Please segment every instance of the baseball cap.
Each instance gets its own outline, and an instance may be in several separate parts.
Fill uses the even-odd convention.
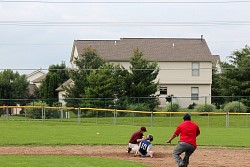
[[[143,126],[139,129],[142,131],[147,132],[146,127]]]
[[[190,113],[186,113],[183,117],[184,120],[191,120],[191,114]]]

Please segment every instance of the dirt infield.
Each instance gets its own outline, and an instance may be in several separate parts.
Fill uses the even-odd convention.
[[[153,167],[175,167],[176,165],[172,156],[172,151],[175,146],[154,146],[153,149],[156,155],[152,158],[148,158],[134,157],[132,153],[130,154],[126,153],[126,146],[54,146],[56,147],[48,146],[38,146],[40,147],[27,146],[13,147],[0,147],[0,155],[73,155],[84,156],[103,157],[120,159],[147,164]],[[242,167],[250,167],[250,148],[237,148],[215,147],[198,147],[194,154],[191,156],[190,163],[189,167],[231,167],[235,166]]]

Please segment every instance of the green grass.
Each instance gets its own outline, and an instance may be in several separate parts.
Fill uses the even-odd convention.
[[[0,128],[1,126],[0,135],[1,135],[0,142],[0,146],[13,145],[75,145],[127,145],[130,135],[136,130],[141,126],[121,125],[116,125],[96,124],[69,122],[54,122],[22,121],[0,121]],[[213,128],[205,126],[200,126],[201,134],[198,138],[198,145],[211,146],[231,146],[250,147],[249,136],[249,128]],[[171,136],[175,129],[175,127],[151,127],[147,126],[148,132],[145,134],[153,134],[154,138],[153,143],[159,145],[163,145],[167,139]],[[176,139],[172,142],[175,144],[179,141]]]
[[[137,114],[131,113],[127,115],[129,116],[124,117],[118,116],[115,120],[112,115],[109,117],[98,117],[98,116],[90,118],[77,118],[73,113],[70,119],[45,119],[44,121],[64,122],[83,123],[99,124],[114,125],[114,124],[119,125],[141,126],[141,125],[157,127],[176,127],[182,120],[183,113],[177,113],[171,114],[155,114],[151,119],[150,114],[141,114],[135,113]],[[226,115],[222,113],[215,113],[217,114],[206,115],[192,114],[192,120],[198,123],[200,127],[221,128],[225,128],[227,124],[232,128],[246,128],[250,127],[250,114],[246,112],[246,115],[241,114],[237,115],[230,115],[228,123],[226,120]],[[23,116],[5,116],[0,117],[0,121],[13,121],[11,120],[20,121],[34,121],[33,119],[27,118]]]
[[[82,119],[80,124],[76,121],[71,122],[55,121],[33,121],[29,120],[17,121],[7,121],[4,119],[0,121],[0,146],[21,146],[25,145],[38,146],[50,145],[54,146],[67,145],[122,145],[126,148],[130,135],[142,125],[146,125],[148,130],[147,134],[153,134],[154,138],[153,145],[164,145],[166,140],[171,136],[175,129],[175,126],[182,121],[181,117],[174,116],[176,117],[162,117],[154,118],[152,124],[157,126],[150,127],[150,117],[120,118],[117,119],[117,126],[109,122],[113,120],[112,118],[102,118],[94,119],[88,118]],[[126,161],[104,158],[100,158],[76,156],[52,156],[38,155],[34,156],[4,155],[0,155],[1,166],[8,167],[34,167],[32,166],[40,167],[44,166],[49,167],[64,167],[68,166],[81,167],[124,166],[128,167],[139,166],[143,167],[142,164]],[[249,128],[245,128],[244,124],[235,127],[225,128],[222,116],[207,117],[193,116],[194,121],[200,124],[201,134],[197,139],[198,146],[219,146],[242,147],[250,147],[249,136]],[[231,120],[241,121],[243,118],[237,116]],[[123,125],[121,122],[127,123],[133,121],[133,125]],[[230,124],[236,125],[238,123],[230,120]],[[177,144],[178,139],[174,139],[172,144]],[[88,123],[92,121],[94,123]]]
[[[113,159],[105,158],[86,157],[78,156],[26,156],[6,155],[1,155],[0,158],[1,166],[6,167],[45,167],[43,166],[50,167],[101,167],[107,167],[105,166],[112,167],[118,167],[116,166],[123,167],[146,167],[146,166],[139,163],[129,162],[129,161]]]

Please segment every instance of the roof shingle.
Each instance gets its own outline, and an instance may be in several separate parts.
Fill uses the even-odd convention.
[[[149,61],[163,62],[170,61],[174,62],[175,61],[211,61],[214,59],[206,43],[205,39],[201,38],[122,38],[119,40],[75,40],[73,48],[75,47],[77,50],[79,55],[83,54],[84,49],[89,47],[97,50],[97,52],[104,60],[118,62],[129,61],[133,54],[134,50],[138,48],[143,54],[145,59]]]

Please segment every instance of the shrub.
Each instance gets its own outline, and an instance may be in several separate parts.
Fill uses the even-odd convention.
[[[42,119],[42,108],[27,108],[26,110],[25,108],[26,115],[27,117],[35,119]],[[53,118],[60,118],[60,111],[59,111],[56,109],[45,109],[45,117],[46,119]],[[44,107],[48,106],[45,102],[39,101],[37,102],[28,103],[26,106],[35,106]]]
[[[242,102],[236,101],[232,101],[234,102],[227,103],[224,108],[223,110],[226,112],[247,112],[247,108]]]
[[[168,104],[161,110],[164,111],[171,112],[175,112],[179,111],[180,107],[181,106],[177,103],[173,103],[171,104],[172,103]]]
[[[46,119],[55,118],[60,118],[61,114],[59,110],[55,109],[48,109],[45,111],[45,115]]]
[[[82,110],[81,113],[80,117],[82,118],[87,117],[111,117],[113,116],[113,112],[109,112],[105,111],[101,110],[103,111],[99,110]]]
[[[43,118],[42,117],[42,108],[27,108],[25,109],[26,113],[26,116],[30,118],[39,119]],[[46,106],[48,105],[44,102],[38,101],[40,102],[35,102],[29,103],[25,106]]]
[[[211,104],[198,104],[198,105],[194,107],[194,111],[199,112],[211,112],[215,111],[216,107],[215,105]]]
[[[148,105],[143,103],[139,103],[135,104],[131,104],[127,106],[128,111],[129,110],[140,111],[150,111],[150,109]]]

